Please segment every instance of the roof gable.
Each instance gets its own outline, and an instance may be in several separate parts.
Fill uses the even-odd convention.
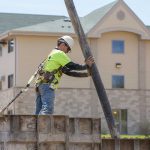
[[[116,1],[113,2],[108,4],[104,6],[93,11],[82,18],[81,19],[81,23],[85,32],[86,33],[96,25],[99,21],[100,20],[108,13],[106,12],[109,12],[112,7],[118,2]]]
[[[123,31],[132,32],[140,35],[142,39],[150,39],[150,33],[148,29],[144,24],[134,13],[123,1],[124,0],[119,0],[109,11],[101,20],[99,20],[95,26],[88,32],[88,36],[93,37],[97,37],[101,36],[101,34],[105,32],[116,31]]]

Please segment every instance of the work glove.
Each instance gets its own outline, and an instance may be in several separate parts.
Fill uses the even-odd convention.
[[[89,68],[92,67],[93,63],[94,65],[94,60],[93,56],[89,56],[86,60],[85,58],[85,62],[86,64]]]

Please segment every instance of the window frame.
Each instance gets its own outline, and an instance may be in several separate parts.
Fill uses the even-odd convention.
[[[112,109],[112,112],[115,122],[117,128],[121,134],[128,134],[128,109]],[[123,115],[127,114],[126,115],[126,116]]]
[[[1,43],[0,46],[0,58],[3,54],[3,47]]]
[[[8,76],[8,88],[12,88],[14,84],[14,76],[15,75],[11,74],[9,75]]]
[[[2,80],[0,80],[0,92],[2,89]]]
[[[117,89],[120,88],[120,89],[125,88],[125,76],[124,75],[112,75],[112,88],[117,88]],[[118,78],[116,81],[115,78]],[[122,78],[122,81],[121,81],[121,78]],[[122,83],[119,82],[121,81]],[[116,82],[115,84],[114,82]],[[115,81],[114,80],[115,80]],[[118,80],[119,80],[119,81]],[[119,83],[119,84],[118,84]],[[119,85],[119,86],[118,86]]]
[[[112,53],[115,54],[124,54],[125,48],[125,41],[123,40],[112,40]]]
[[[10,39],[9,41],[8,39],[8,53],[10,53],[14,51],[14,39]]]

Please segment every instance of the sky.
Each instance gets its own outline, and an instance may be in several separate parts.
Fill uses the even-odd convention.
[[[0,0],[0,12],[11,13],[16,13],[31,14],[35,14],[54,15],[59,15],[68,16],[68,13],[65,4],[64,0]],[[124,1],[143,22],[146,25],[150,25],[150,0],[124,0]],[[74,0],[74,2],[78,15],[81,17],[86,15],[92,11],[105,5],[114,1],[116,0]]]

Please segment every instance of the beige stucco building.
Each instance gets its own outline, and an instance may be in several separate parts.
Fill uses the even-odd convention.
[[[87,36],[88,42],[93,55],[109,99],[116,123],[121,132],[125,134],[142,134],[150,132],[149,125],[150,127],[150,58],[150,28],[144,24],[122,0],[119,0],[114,2],[96,10],[81,18],[80,19],[84,30]],[[50,50],[54,48],[56,44],[56,40],[61,36],[65,34],[70,35],[75,39],[75,45],[72,51],[69,55],[74,62],[80,63],[84,63],[84,59],[72,25],[69,18],[55,18],[55,20],[45,21],[23,27],[23,25],[16,28],[10,29],[0,34],[1,48],[0,55],[0,74],[1,78],[0,105],[1,109],[24,87],[31,76],[35,71],[40,63],[49,54]],[[62,78],[59,88],[56,92],[55,109],[55,114],[63,114],[75,117],[95,117],[100,116],[102,119],[102,132],[107,132],[107,127],[99,99],[95,90],[92,79],[90,77],[82,79],[68,77],[64,75]],[[21,95],[8,109],[8,113],[19,114],[33,114],[35,107],[34,100],[35,102],[34,83],[29,90]]]

